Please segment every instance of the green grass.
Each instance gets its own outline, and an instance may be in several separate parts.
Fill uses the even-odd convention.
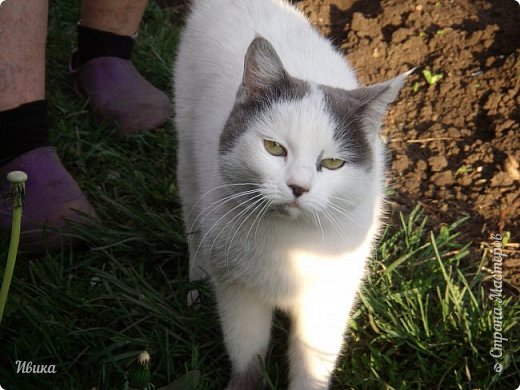
[[[54,142],[64,162],[94,204],[103,224],[91,229],[76,229],[72,234],[82,237],[88,244],[83,248],[64,248],[62,252],[37,259],[19,258],[0,334],[0,384],[6,389],[124,389],[125,375],[137,355],[145,348],[151,355],[152,382],[157,389],[180,379],[172,389],[220,389],[225,385],[229,370],[211,292],[201,284],[205,304],[195,310],[186,306],[186,294],[194,285],[187,282],[187,248],[185,244],[175,183],[175,141],[171,123],[161,129],[126,140],[118,139],[109,128],[95,124],[87,106],[75,97],[67,69],[67,61],[75,39],[75,22],[79,17],[78,2],[51,1],[50,32],[48,43],[48,95]],[[504,371],[499,375],[493,371],[494,360],[489,354],[493,339],[492,305],[488,298],[490,276],[481,270],[481,265],[464,261],[468,249],[457,241],[457,226],[444,226],[431,233],[425,226],[425,218],[416,210],[385,231],[359,304],[354,312],[347,347],[339,365],[334,385],[338,389],[516,389],[520,382],[518,330],[519,304],[509,299],[504,302],[504,334],[511,340],[505,343]],[[179,16],[152,3],[146,13],[135,53],[135,62],[144,75],[163,90],[170,91],[171,65],[179,35]],[[286,365],[282,358],[283,347],[269,354],[266,370],[272,389],[286,382]],[[15,374],[15,360],[31,361],[35,364],[56,364],[57,375]],[[276,323],[275,339],[278,346],[286,335],[282,320]],[[8,244],[6,239],[0,245],[0,270],[3,274]]]

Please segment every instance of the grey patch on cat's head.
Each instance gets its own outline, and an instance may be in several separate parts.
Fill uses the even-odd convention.
[[[323,93],[326,105],[329,112],[335,120],[336,124],[334,135],[335,140],[338,141],[351,157],[347,163],[354,164],[364,167],[369,171],[372,166],[372,162],[371,149],[366,132],[363,130],[362,119],[356,111],[359,106],[359,102],[351,96],[346,90],[325,86],[319,86]]]
[[[328,110],[336,121],[335,138],[351,155],[350,163],[362,166],[367,170],[371,170],[373,161],[369,139],[373,138],[379,130],[388,105],[396,98],[404,80],[405,74],[384,83],[374,85],[353,90],[346,90],[325,86],[319,86],[323,93]]]
[[[251,43],[245,56],[244,65],[243,81],[237,93],[235,104],[221,133],[219,149],[221,153],[227,153],[232,149],[240,135],[245,131],[249,124],[263,112],[269,109],[274,103],[301,99],[310,92],[310,85],[302,80],[292,77],[286,72],[280,59],[272,45],[265,38],[257,37]]]
[[[282,62],[271,43],[264,38],[260,37],[256,37],[251,43],[245,55],[242,85],[247,96],[259,98],[265,97],[270,89],[284,82],[288,76],[285,70]]]

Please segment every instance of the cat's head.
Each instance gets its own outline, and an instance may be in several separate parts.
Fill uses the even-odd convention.
[[[231,183],[252,183],[249,192],[250,202],[244,201],[244,205],[256,205],[258,211],[267,210],[294,218],[305,216],[320,222],[320,216],[332,223],[339,219],[348,219],[354,208],[368,198],[374,198],[382,189],[384,162],[384,154],[378,133],[388,104],[394,100],[403,82],[403,75],[384,83],[353,90],[345,90],[303,81],[288,74],[274,48],[266,39],[258,37],[251,44],[245,57],[243,79],[234,105],[220,138],[220,169],[225,180]]]

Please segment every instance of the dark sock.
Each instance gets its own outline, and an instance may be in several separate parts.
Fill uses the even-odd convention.
[[[47,109],[47,100],[40,100],[24,104],[16,108],[5,111],[0,111],[0,167],[22,154],[39,147],[50,145]]]
[[[88,61],[96,58],[109,56],[113,57],[117,57],[125,59],[131,59],[132,50],[134,43],[134,39],[129,36],[124,36],[79,25],[78,26],[78,34],[77,38],[78,48],[78,57],[79,65],[82,65]]]

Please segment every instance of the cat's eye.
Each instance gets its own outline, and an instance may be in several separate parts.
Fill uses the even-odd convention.
[[[325,159],[321,161],[321,165],[326,168],[330,170],[335,170],[341,168],[345,163],[345,161],[341,159],[340,159],[328,158],[330,159]]]
[[[264,141],[264,145],[266,149],[271,155],[278,156],[285,156],[287,155],[287,151],[282,145],[277,142],[271,140],[265,139]]]

